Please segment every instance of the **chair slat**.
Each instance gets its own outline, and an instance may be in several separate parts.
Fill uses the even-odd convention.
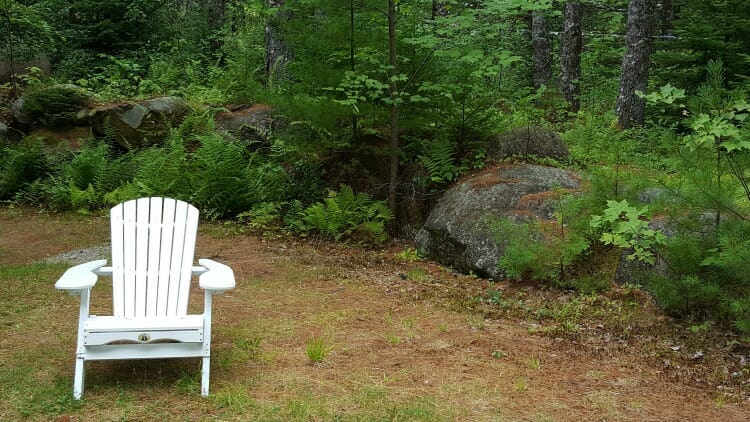
[[[191,287],[191,268],[194,257],[197,229],[199,214],[198,210],[192,206],[188,206],[188,210],[185,228],[185,235],[184,244],[182,250],[183,257],[182,258],[183,265],[181,270],[177,311],[177,315],[185,315],[187,312],[190,287]],[[184,265],[186,262],[191,264]]]
[[[162,221],[162,206],[163,202],[162,198],[156,197],[151,199],[150,204],[148,234],[148,257],[146,281],[146,316],[157,316],[157,311],[158,288],[159,282],[159,265],[161,241]]]
[[[170,198],[165,198],[163,202],[162,221],[164,227],[161,233],[161,247],[159,263],[159,281],[157,293],[157,316],[167,316],[167,311],[171,264],[173,239],[176,201]]]
[[[185,237],[188,205],[183,202],[177,202],[175,213],[175,226],[172,245],[172,264],[170,270],[170,282],[167,303],[167,315],[177,315],[177,308],[179,293],[180,278],[182,273],[181,268],[183,265],[182,261],[183,255],[183,249]]]
[[[136,201],[128,201],[123,204],[123,263],[124,285],[123,292],[124,316],[131,318],[135,316],[135,310],[136,282],[135,276],[136,258],[135,250],[136,238]]]
[[[123,224],[124,214],[123,205],[121,204],[112,208],[110,216],[111,222],[111,242],[112,264],[113,270],[112,274],[113,290],[113,315],[117,317],[124,317],[124,253],[123,249],[124,235]]]
[[[142,317],[146,315],[147,280],[149,236],[149,225],[148,227],[150,208],[150,198],[141,198],[136,201],[137,212],[136,237],[135,249],[136,259],[135,292],[135,306],[134,315],[137,317]]]

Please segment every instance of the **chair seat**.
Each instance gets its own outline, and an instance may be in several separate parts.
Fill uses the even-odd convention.
[[[138,343],[175,342],[203,342],[204,315],[187,315],[179,317],[148,317],[128,318],[109,316],[90,317],[84,324],[84,345],[89,346],[110,344],[120,342]]]

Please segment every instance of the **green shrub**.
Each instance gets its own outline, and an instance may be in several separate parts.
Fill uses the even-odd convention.
[[[602,215],[594,215],[591,219],[591,227],[602,230],[600,241],[607,245],[613,245],[620,248],[633,249],[627,257],[628,260],[637,260],[651,264],[655,263],[655,255],[654,248],[663,245],[666,240],[664,234],[649,227],[647,213],[648,207],[637,208],[629,205],[626,200],[618,201],[607,201],[607,207]]]
[[[555,222],[545,222],[537,220],[519,221],[507,218],[497,220],[493,223],[491,229],[495,234],[497,239],[505,244],[504,252],[498,263],[499,266],[509,278],[520,279],[528,273],[532,279],[542,281],[557,281],[566,277],[565,271],[588,249],[590,245],[585,232],[567,229],[561,221]]]

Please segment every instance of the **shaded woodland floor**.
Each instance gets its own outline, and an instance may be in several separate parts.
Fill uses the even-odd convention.
[[[748,374],[734,358],[747,351],[723,347],[704,333],[695,335],[657,312],[645,294],[615,288],[606,296],[577,296],[565,291],[491,282],[457,274],[435,264],[399,258],[406,245],[396,243],[386,250],[368,250],[325,243],[239,233],[236,226],[204,224],[199,235],[197,256],[226,262],[236,271],[237,289],[215,299],[211,397],[202,399],[198,393],[198,360],[99,362],[88,365],[84,402],[70,401],[78,300],[53,289],[54,282],[67,266],[38,262],[57,253],[103,244],[109,238],[107,218],[45,215],[22,209],[0,208],[0,300],[2,321],[9,336],[0,345],[0,378],[2,382],[0,419],[129,420],[175,419],[270,420],[487,420],[578,421],[582,420],[745,421],[750,413],[746,381]],[[109,309],[107,281],[103,279],[94,290],[93,313],[105,314]],[[322,362],[312,363],[305,352],[310,339],[321,339],[328,352]],[[200,310],[202,293],[195,288],[191,306]]]

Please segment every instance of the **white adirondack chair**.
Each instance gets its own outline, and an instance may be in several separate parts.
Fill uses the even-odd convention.
[[[112,251],[112,267],[106,266],[106,260],[98,260],[75,266],[67,270],[54,286],[81,297],[73,393],[75,399],[80,399],[84,389],[85,361],[94,360],[202,357],[202,370],[201,395],[208,395],[209,387],[212,295],[234,288],[235,282],[233,271],[227,266],[208,259],[199,259],[199,266],[193,266],[194,249],[198,222],[198,210],[187,202],[155,197],[128,201],[111,208]],[[113,285],[113,316],[89,316],[90,292],[98,277],[111,274]],[[199,286],[205,290],[204,314],[187,315],[191,276],[199,276]]]

